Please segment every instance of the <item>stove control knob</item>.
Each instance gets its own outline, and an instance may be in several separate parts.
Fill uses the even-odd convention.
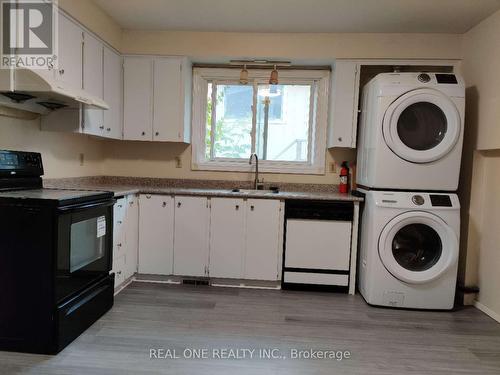
[[[416,205],[420,206],[424,204],[424,198],[420,195],[416,195],[412,196],[412,202]]]
[[[417,78],[420,82],[424,83],[428,83],[431,79],[430,75],[425,73],[420,73]]]

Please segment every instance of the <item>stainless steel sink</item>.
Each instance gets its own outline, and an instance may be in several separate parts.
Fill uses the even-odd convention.
[[[239,189],[235,188],[237,189],[232,189],[231,192],[238,194],[258,195],[263,194],[279,194],[279,190],[266,190],[246,189]]]

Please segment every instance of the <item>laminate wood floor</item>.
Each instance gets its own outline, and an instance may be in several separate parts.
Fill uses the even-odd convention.
[[[114,308],[57,356],[50,356],[0,352],[0,374],[291,374],[491,374],[500,374],[500,325],[472,306],[453,312],[408,311],[369,307],[359,295],[351,296],[341,294],[187,286],[134,282],[117,296]],[[293,349],[302,350],[314,349],[350,351],[350,359],[290,359]],[[253,359],[224,359],[212,358],[213,351],[224,349],[256,349]],[[150,359],[150,349],[160,349],[175,351],[179,359]],[[207,349],[209,359],[190,359],[182,357],[186,348]],[[280,349],[279,355],[288,358],[270,359],[257,358],[258,349]]]

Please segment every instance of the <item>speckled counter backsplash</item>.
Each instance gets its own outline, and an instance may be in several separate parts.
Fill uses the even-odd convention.
[[[185,188],[204,189],[231,189],[235,188],[248,189],[253,188],[253,181],[208,180],[194,179],[181,179],[159,178],[137,177],[107,176],[90,176],[86,177],[67,178],[49,179],[44,179],[44,186],[49,187],[53,186],[70,188],[78,187],[84,185],[97,185],[101,186],[112,185],[134,186],[155,187]],[[311,184],[289,183],[273,183],[264,183],[264,189],[275,186],[284,191],[297,192],[337,192],[338,186],[334,184]]]

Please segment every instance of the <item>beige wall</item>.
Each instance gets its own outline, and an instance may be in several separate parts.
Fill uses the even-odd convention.
[[[462,217],[460,279],[467,286],[479,285],[480,290],[477,301],[500,320],[500,294],[498,290],[500,283],[500,204],[500,127],[498,123],[500,116],[500,95],[498,91],[500,84],[500,10],[465,34],[463,40],[463,72],[467,85],[466,123],[460,187],[459,192],[462,205]]]
[[[161,31],[157,32],[124,30],[122,42],[122,53],[164,54],[193,56],[199,59],[218,59],[226,57],[273,58],[320,60],[332,60],[336,58],[412,58],[453,59],[460,58],[461,36],[456,34],[358,34],[292,33],[282,34],[209,32]]]
[[[44,164],[45,176],[49,178],[72,177],[98,175],[102,173],[103,147],[103,143],[84,135],[40,131],[40,120],[23,120],[0,116],[0,149],[32,151],[41,152]],[[80,153],[84,153],[84,163],[80,166]]]
[[[115,48],[119,50],[121,49],[121,45],[122,31],[120,26],[106,13],[91,0],[58,0],[59,7],[60,7],[72,16]]]

